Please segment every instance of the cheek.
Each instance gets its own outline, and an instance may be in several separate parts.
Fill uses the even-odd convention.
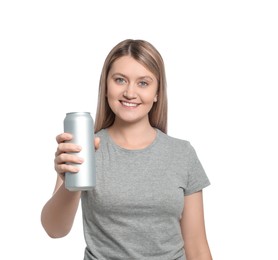
[[[107,98],[106,96],[108,104],[113,111],[114,111],[114,108],[116,104],[118,101],[118,100],[113,93],[109,92],[107,92]]]
[[[119,98],[121,94],[121,93],[119,89],[120,88],[116,88],[110,85],[110,88],[108,85],[107,90],[106,96],[108,104],[113,113],[116,114],[120,107]]]
[[[142,96],[142,100],[143,99],[145,103],[147,103],[151,104],[156,101],[156,96],[157,96],[156,92],[153,92]]]
[[[109,101],[110,100],[115,99],[117,98],[119,94],[113,86],[109,86],[107,87],[107,91],[106,95]]]
[[[107,91],[106,95],[107,101],[110,107],[113,108],[113,104],[115,99],[115,94],[112,92],[111,91],[108,87],[107,89]]]

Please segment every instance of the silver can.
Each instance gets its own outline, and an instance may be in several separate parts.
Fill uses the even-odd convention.
[[[78,173],[65,172],[65,186],[68,190],[73,191],[80,191],[89,190],[93,189],[96,184],[96,169],[95,158],[94,135],[94,122],[89,112],[72,112],[66,114],[64,121],[64,132],[70,133],[73,135],[73,139],[68,142],[77,144],[81,146],[82,150],[78,153],[73,153],[84,159],[84,162],[81,164],[77,164],[71,163],[72,165],[80,167]]]

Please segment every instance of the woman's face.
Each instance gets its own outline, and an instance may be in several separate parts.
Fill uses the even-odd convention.
[[[130,56],[123,56],[114,62],[109,72],[107,80],[107,97],[109,105],[116,117],[116,120],[120,120],[128,123],[141,122],[139,121],[145,122],[148,118],[148,114],[152,107],[153,103],[157,101],[158,82],[155,76],[147,69]]]

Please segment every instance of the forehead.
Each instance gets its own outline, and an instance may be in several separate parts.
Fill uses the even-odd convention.
[[[156,78],[155,77],[151,71],[147,69],[147,68],[130,56],[124,56],[114,61],[114,62],[111,67],[109,74],[111,74],[120,73],[128,76],[132,76],[141,77],[148,76],[154,78]]]

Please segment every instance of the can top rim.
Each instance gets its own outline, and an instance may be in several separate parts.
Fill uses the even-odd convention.
[[[68,112],[66,113],[67,115],[72,114],[90,114],[90,112]]]

